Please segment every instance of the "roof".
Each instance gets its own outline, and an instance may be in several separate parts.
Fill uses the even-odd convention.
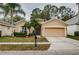
[[[79,14],[78,14],[64,23],[67,23],[65,24],[72,25],[79,24]]]
[[[21,22],[26,22],[24,19],[16,22],[14,23],[17,24]]]
[[[52,21],[56,21],[55,20],[59,21],[64,24],[67,25],[65,22],[60,19],[51,19],[47,21],[46,20],[43,24],[42,22],[42,25]]]
[[[8,22],[3,20],[2,20],[0,20],[0,25],[7,26],[13,27],[11,26],[13,25]]]

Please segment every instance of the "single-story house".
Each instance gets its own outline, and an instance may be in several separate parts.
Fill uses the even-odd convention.
[[[74,32],[79,31],[79,14],[77,14],[77,15],[65,22],[66,23],[68,24],[67,29],[68,35],[74,35]]]
[[[24,26],[26,22],[26,20],[22,19],[24,20],[17,21],[15,24],[15,26],[14,31],[17,32],[24,32],[29,33],[29,32],[28,28]],[[32,27],[30,30],[31,34],[33,30],[32,31]]]
[[[0,21],[0,36],[11,36],[13,33],[13,28],[15,27],[11,26],[13,25],[8,22],[1,20]]]
[[[65,22],[59,19],[52,19],[50,20],[49,20],[43,23],[41,29],[41,35],[44,36],[49,37],[56,36],[57,37],[62,36],[66,36],[67,34],[67,25],[68,24],[64,23]]]
[[[19,20],[21,21],[17,21],[15,24],[15,30],[14,28],[15,32],[26,32],[27,30],[25,26],[24,28],[24,26],[26,22],[25,20]]]

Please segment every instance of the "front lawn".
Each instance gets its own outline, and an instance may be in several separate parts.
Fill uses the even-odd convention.
[[[75,36],[69,35],[66,37],[71,38],[77,40],[79,40],[79,36]]]
[[[34,42],[35,41],[34,37],[0,37],[0,42]],[[48,42],[48,40],[46,38],[42,37],[41,37],[36,40],[39,42]]]
[[[47,50],[50,46],[50,44],[41,44],[37,44],[37,46],[36,48],[34,44],[0,44],[0,51],[19,51],[32,50]],[[0,37],[0,41],[1,43],[4,42],[34,42],[35,41],[34,37]],[[45,38],[41,36],[42,37],[40,37],[36,40],[39,42],[47,42],[48,43],[48,40]]]

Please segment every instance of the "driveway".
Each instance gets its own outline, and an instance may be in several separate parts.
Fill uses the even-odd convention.
[[[50,46],[49,51],[53,51],[54,50],[56,54],[79,54],[79,41],[68,38],[64,37],[47,37],[47,38],[51,44],[51,48]]]
[[[51,44],[49,49],[45,51],[0,51],[1,56],[2,55],[6,55],[6,54],[10,55],[14,55],[12,54],[17,55],[75,55],[79,54],[79,41],[74,40],[69,38],[63,37],[47,37],[47,38]]]

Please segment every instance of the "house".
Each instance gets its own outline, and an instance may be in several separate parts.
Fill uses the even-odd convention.
[[[44,36],[49,37],[56,36],[57,37],[62,36],[66,36],[67,34],[67,25],[68,24],[64,23],[64,21],[57,19],[52,19],[50,20],[49,20],[43,23],[41,29],[41,35]]]
[[[24,26],[26,22],[26,20],[22,19],[24,20],[17,21],[15,24],[15,26],[14,31],[17,32],[24,32],[29,33],[29,32],[28,28]],[[30,30],[31,34],[33,30],[32,31],[32,27]]]
[[[26,32],[27,30],[25,26],[24,28],[24,26],[26,22],[25,20],[19,20],[21,21],[17,21],[15,24],[15,29],[14,27],[15,32]]]
[[[0,21],[0,36],[11,36],[13,33],[13,27],[14,29],[13,25],[8,22],[1,20]]]
[[[65,22],[69,25],[67,27],[68,35],[74,35],[74,32],[79,31],[79,14],[77,14],[77,15]]]
[[[77,3],[78,7],[78,14],[76,15],[72,18],[65,22],[66,23],[69,25],[67,27],[68,35],[75,35],[73,34],[77,31],[79,31],[79,3]]]

